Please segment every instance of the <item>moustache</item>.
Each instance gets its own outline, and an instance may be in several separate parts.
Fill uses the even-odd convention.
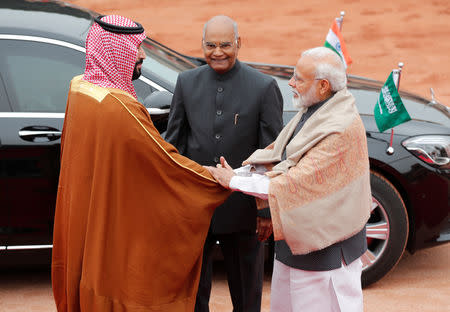
[[[296,89],[292,88],[292,92],[299,96],[300,98],[301,96],[300,94]]]

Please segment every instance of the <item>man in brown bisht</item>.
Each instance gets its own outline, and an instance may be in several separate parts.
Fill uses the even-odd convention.
[[[371,204],[369,161],[364,127],[355,105],[355,99],[347,89],[345,68],[339,56],[329,48],[319,47],[303,52],[295,67],[294,74],[289,83],[294,93],[293,103],[300,110],[284,128],[274,142],[265,149],[256,151],[244,162],[245,166],[233,171],[223,158],[217,168],[209,168],[221,185],[256,196],[259,204],[258,208],[270,205],[275,243],[275,257],[271,289],[271,311],[276,312],[306,312],[363,311],[363,301],[360,276],[362,268],[361,256],[367,249],[365,225],[369,217]]]
[[[52,278],[54,296],[58,312],[93,311],[193,311],[201,266],[202,249],[214,208],[225,200],[230,193],[217,184],[205,168],[178,154],[175,148],[163,140],[155,128],[145,107],[137,101],[131,78],[138,78],[145,53],[140,45],[145,37],[143,26],[124,17],[111,15],[97,18],[90,30],[86,42],[86,69],[84,75],[76,77],[71,82],[61,143],[61,167],[55,218]]]

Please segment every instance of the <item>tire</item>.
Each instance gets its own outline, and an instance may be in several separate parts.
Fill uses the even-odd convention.
[[[385,178],[381,175],[375,172],[371,172],[371,179],[372,202],[371,215],[366,225],[368,249],[361,259],[363,263],[363,270],[361,279],[363,288],[379,280],[395,267],[404,252],[408,238],[409,230],[409,224],[407,211],[401,196],[394,186]]]

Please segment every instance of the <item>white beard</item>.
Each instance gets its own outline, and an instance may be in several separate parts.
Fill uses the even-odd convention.
[[[298,97],[293,96],[292,99],[292,103],[295,108],[299,109],[303,107],[309,107],[320,101],[316,98],[315,91],[316,93],[316,88],[315,86],[311,86],[309,90],[304,94],[303,95],[299,93],[296,89],[292,89],[292,90],[297,96]]]

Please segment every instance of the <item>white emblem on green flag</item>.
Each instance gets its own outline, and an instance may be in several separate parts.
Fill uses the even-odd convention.
[[[395,85],[392,72],[391,73],[381,90],[377,104],[374,109],[374,115],[377,126],[380,132],[387,130],[407,121],[411,120],[410,116],[405,108]]]

